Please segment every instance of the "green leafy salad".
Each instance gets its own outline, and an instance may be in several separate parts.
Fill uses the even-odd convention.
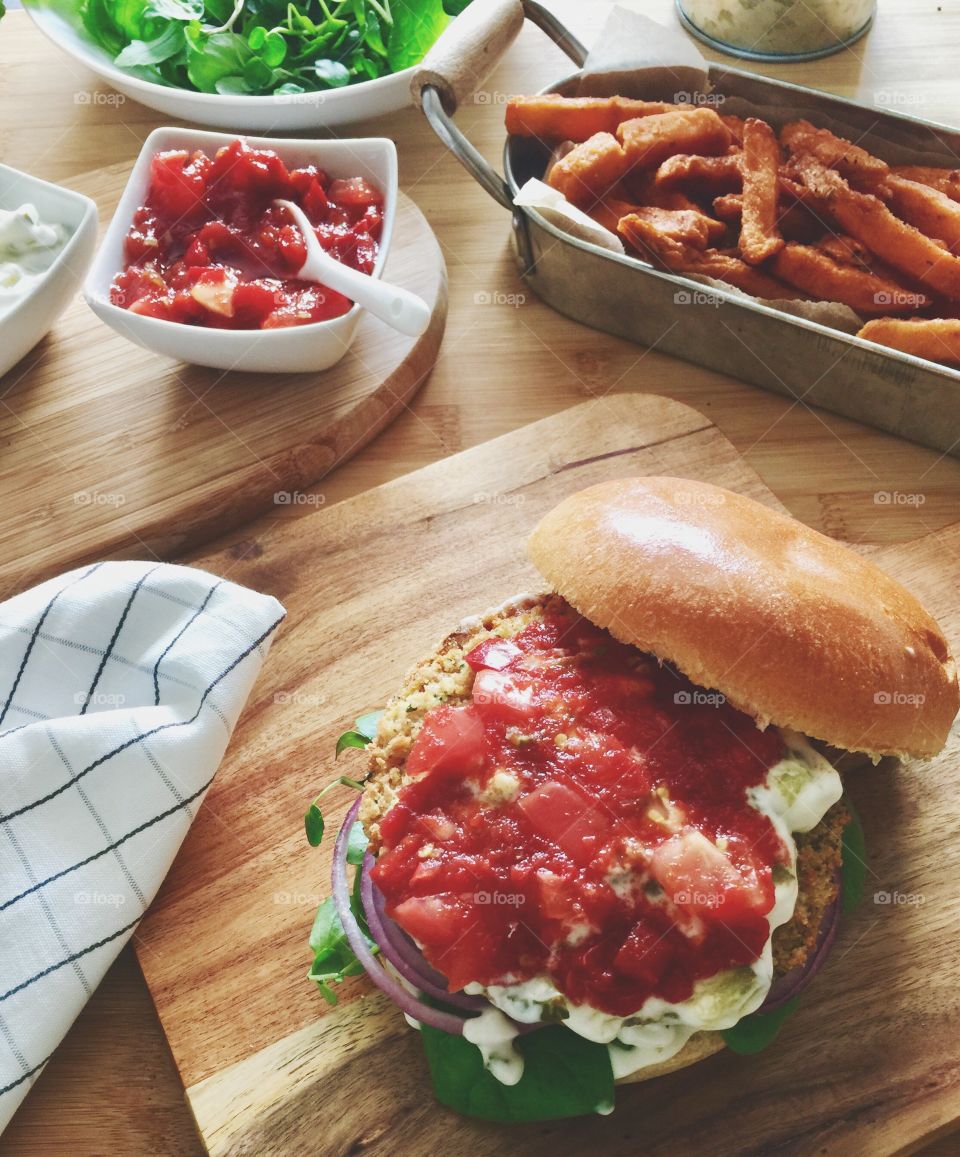
[[[400,72],[421,60],[454,15],[466,7],[470,0],[308,0],[300,5],[280,0],[78,0],[79,12],[88,35],[112,55],[117,66],[153,82],[184,89],[228,95],[293,95],[334,89]]]

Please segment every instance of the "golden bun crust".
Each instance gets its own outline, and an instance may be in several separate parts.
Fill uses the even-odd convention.
[[[636,1083],[669,1074],[699,1062],[720,1051],[725,1047],[720,1032],[702,1031],[694,1034],[680,1051],[668,1060],[648,1066],[617,1080],[616,1084]]]
[[[942,748],[960,704],[956,667],[940,628],[912,594],[868,560],[835,541],[751,499],[706,483],[676,477],[631,477],[600,483],[569,497],[544,517],[528,541],[529,556],[547,580],[577,611],[618,639],[671,662],[697,685],[717,690],[764,728],[770,721],[848,750],[883,755],[930,757]]]

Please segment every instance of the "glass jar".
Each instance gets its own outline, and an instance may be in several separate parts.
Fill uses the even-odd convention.
[[[877,0],[675,0],[681,23],[700,40],[717,50],[737,56],[764,61],[806,60],[828,55],[854,42],[867,31],[875,13]]]

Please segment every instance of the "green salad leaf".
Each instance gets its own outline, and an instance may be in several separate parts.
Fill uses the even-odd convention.
[[[118,55],[115,62],[119,67],[133,67],[157,64],[167,60],[176,55],[184,49],[186,41],[182,24],[170,23],[163,33],[151,40],[132,40]]]
[[[315,957],[307,978],[316,983],[325,1000],[332,1005],[337,1003],[338,997],[332,986],[341,984],[346,977],[358,975],[364,970],[349,944],[332,897],[328,897],[319,907],[310,932],[309,946]],[[361,824],[355,822],[349,834],[347,858],[348,862],[357,866],[351,897],[350,906],[372,951],[377,952],[379,948],[370,937],[360,898],[361,866],[367,843]]]
[[[614,1103],[614,1081],[608,1047],[587,1040],[561,1025],[551,1025],[516,1040],[524,1059],[523,1075],[517,1085],[507,1086],[498,1081],[485,1067],[478,1047],[465,1039],[422,1024],[421,1033],[437,1100],[461,1114],[501,1122],[531,1122],[610,1112]]]
[[[387,51],[387,58],[391,71],[398,72],[419,62],[443,31],[449,19],[441,0],[392,0],[391,9],[393,24]]]
[[[752,1055],[761,1051],[771,1044],[778,1034],[784,1022],[795,1009],[799,998],[795,997],[774,1011],[767,1013],[756,1012],[745,1017],[730,1029],[723,1030],[721,1034],[726,1045],[731,1051],[740,1055]]]
[[[281,0],[63,0],[78,17],[87,34],[113,56],[115,63],[155,82],[207,93],[292,95],[334,89],[389,75],[419,62],[455,14],[460,12],[470,0],[309,0],[297,5]]]

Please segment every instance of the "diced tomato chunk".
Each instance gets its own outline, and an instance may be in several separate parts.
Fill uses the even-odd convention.
[[[475,671],[486,669],[500,671],[522,656],[522,651],[514,644],[508,640],[492,637],[485,640],[472,649],[464,658],[468,665]]]
[[[382,203],[382,194],[363,178],[356,177],[345,179],[336,179],[331,182],[327,192],[329,199],[341,205],[348,206],[359,206],[378,205]]]
[[[464,779],[479,774],[485,765],[484,730],[481,719],[470,706],[456,707],[442,705],[432,709],[425,715],[406,764],[406,770],[412,776],[454,776]]]
[[[651,871],[672,902],[685,910],[704,918],[732,924],[752,915],[763,915],[771,909],[773,901],[772,886],[764,887],[758,878],[756,870],[739,870],[721,850],[696,829],[688,828],[675,835],[657,847],[651,859]]]
[[[539,714],[536,698],[536,681],[522,672],[483,669],[478,672],[473,685],[472,702],[485,719],[510,721],[516,723],[527,722]]]
[[[601,809],[572,788],[560,782],[546,782],[519,799],[519,806],[537,832],[557,845],[576,863],[585,864],[595,857],[604,836],[609,829],[611,823]]]

